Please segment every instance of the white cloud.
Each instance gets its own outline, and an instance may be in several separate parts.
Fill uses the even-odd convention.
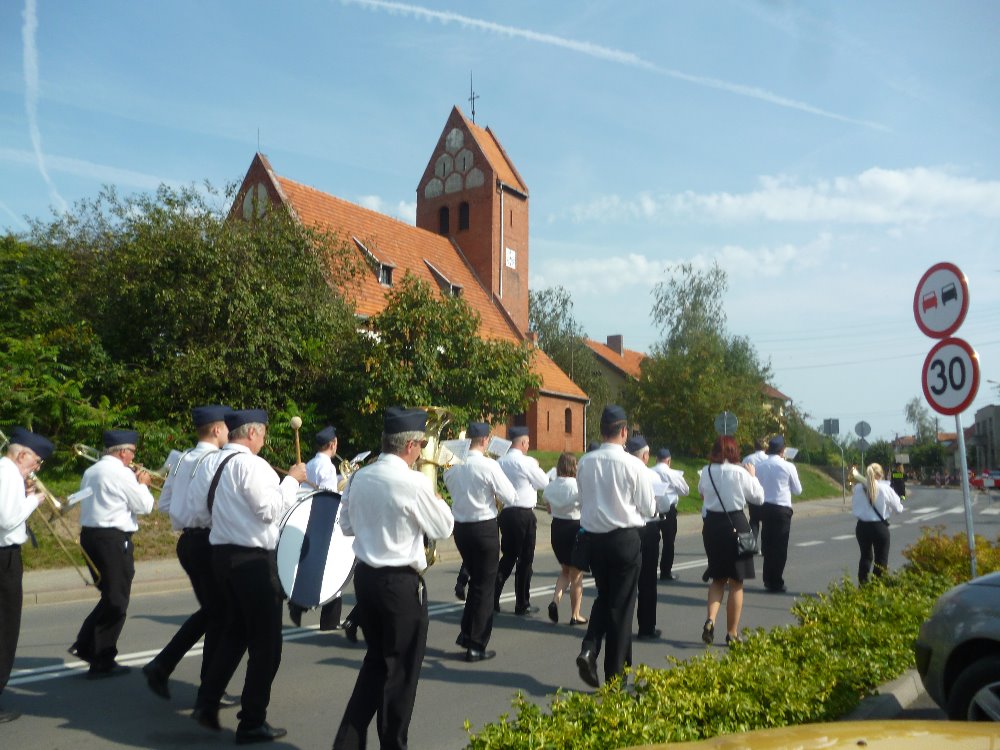
[[[447,24],[454,23],[465,28],[518,38],[575,52],[598,59],[645,70],[666,77],[692,84],[762,101],[782,107],[882,131],[889,129],[879,123],[857,119],[836,113],[753,86],[749,86],[706,76],[689,74],[675,69],[662,67],[643,59],[635,53],[522,28],[514,27],[445,11],[440,11],[410,4],[385,0],[340,0],[344,5],[359,5],[363,7]]]
[[[688,218],[710,221],[832,222],[868,224],[898,224],[967,216],[1000,219],[1000,182],[958,176],[943,170],[920,167],[896,170],[874,167],[854,176],[822,180],[805,185],[786,175],[760,177],[758,189],[745,193],[685,193],[654,195],[642,193],[630,199],[615,195],[600,196],[570,209],[569,216],[575,222],[612,222],[626,220],[666,220]]]
[[[363,195],[358,197],[357,201],[359,205],[373,211],[388,215],[415,226],[416,216],[416,203],[399,200],[393,208],[381,196],[373,195]]]
[[[135,171],[69,157],[48,155],[45,162],[52,171],[90,179],[102,184],[124,185],[149,190],[155,189],[162,183],[177,187],[183,183]],[[24,150],[0,147],[0,162],[29,165],[35,162],[35,154]],[[67,205],[63,202],[63,211]]]
[[[61,210],[66,211],[67,204],[58,191],[46,170],[46,158],[42,149],[41,136],[37,116],[37,106],[39,90],[38,62],[36,40],[37,28],[38,24],[35,0],[26,0],[23,15],[24,22],[22,28],[25,104],[30,136],[39,173],[49,188],[51,196]]]

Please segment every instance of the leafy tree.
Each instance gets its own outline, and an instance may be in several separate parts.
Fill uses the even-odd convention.
[[[36,222],[29,241],[44,253],[62,252],[72,261],[73,313],[90,324],[108,356],[127,373],[117,384],[113,398],[121,404],[136,406],[139,418],[186,418],[189,407],[198,402],[221,401],[240,406],[281,407],[289,398],[309,401],[337,368],[339,344],[355,326],[350,305],[332,284],[333,268],[349,270],[351,254],[333,238],[305,227],[282,211],[271,211],[253,222],[231,220],[218,208],[214,189],[160,187],[156,193],[122,197],[109,188],[47,224]]]
[[[573,315],[573,301],[568,291],[562,285],[529,292],[529,319],[531,329],[538,334],[538,345],[590,398],[589,413],[599,415],[613,397],[609,384],[602,374],[595,354],[585,343],[585,333]],[[599,438],[599,419],[589,419],[587,426],[587,441]]]
[[[540,387],[539,378],[531,372],[532,349],[515,343],[479,338],[479,315],[462,297],[445,296],[410,274],[391,289],[387,307],[369,320],[365,329],[350,336],[344,351],[340,382],[332,383],[327,394],[330,409],[345,427],[346,441],[358,449],[377,449],[384,407],[394,405],[444,407],[453,413],[456,432],[468,419],[484,419],[496,423],[527,409],[530,390]]]
[[[869,446],[864,455],[866,465],[873,463],[879,463],[888,475],[895,464],[895,456],[892,444],[885,440],[878,440]]]
[[[751,444],[755,438],[775,432],[779,427],[777,415],[765,409],[762,388],[770,377],[770,367],[762,362],[751,342],[743,337],[730,337],[726,332],[722,300],[727,285],[726,274],[718,265],[707,271],[699,271],[689,264],[674,266],[672,277],[654,287],[653,321],[665,335],[644,362],[640,379],[630,391],[626,400],[637,416],[647,438],[688,455],[706,455],[715,439],[714,419],[721,412],[730,411],[740,419],[737,439],[744,444]]]
[[[929,441],[936,441],[937,437],[936,430],[936,423],[929,410],[922,400],[918,397],[914,397],[905,404],[905,419],[913,428],[917,444]]]

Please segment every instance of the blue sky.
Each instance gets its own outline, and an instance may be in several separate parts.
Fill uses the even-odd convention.
[[[920,370],[932,344],[913,323],[912,300],[917,281],[933,262],[954,261],[969,277],[971,308],[959,333],[978,350],[985,382],[962,423],[971,424],[975,409],[999,400],[987,379],[1000,381],[1000,10],[993,2],[808,2],[733,0],[714,2],[427,2],[416,4],[374,1],[72,2],[7,0],[0,9],[0,230],[25,231],[25,217],[42,218],[112,183],[125,192],[207,180],[218,186],[242,177],[259,143],[279,174],[412,222],[416,186],[453,105],[469,114],[470,72],[477,95],[476,122],[495,131],[531,190],[531,287],[563,285],[573,294],[576,317],[593,339],[623,333],[627,347],[647,351],[662,335],[650,321],[651,290],[673,262],[720,263],[730,275],[726,304],[730,332],[749,336],[774,369],[774,382],[817,422],[839,417],[843,433],[865,418],[879,437],[907,432],[903,405],[921,392]],[[942,430],[954,430],[954,418],[941,417]]]

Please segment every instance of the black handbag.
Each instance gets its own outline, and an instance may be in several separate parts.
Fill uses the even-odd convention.
[[[757,552],[757,540],[752,531],[742,532],[738,531],[735,524],[733,524],[733,531],[735,536],[736,550],[736,555],[738,559],[743,559],[753,557]],[[732,512],[726,509],[721,493],[718,491],[711,473],[711,465],[708,466],[707,471],[711,483],[723,508],[729,517],[732,524]]]
[[[590,536],[585,530],[581,528],[576,535],[571,553],[570,562],[571,566],[579,570],[586,572],[590,572],[590,558],[591,554],[590,545],[591,541]]]

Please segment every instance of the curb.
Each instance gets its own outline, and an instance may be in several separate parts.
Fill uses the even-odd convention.
[[[917,671],[912,668],[899,677],[878,687],[876,695],[866,696],[853,711],[840,719],[840,721],[852,721],[894,719],[904,710],[916,701],[924,690]]]

